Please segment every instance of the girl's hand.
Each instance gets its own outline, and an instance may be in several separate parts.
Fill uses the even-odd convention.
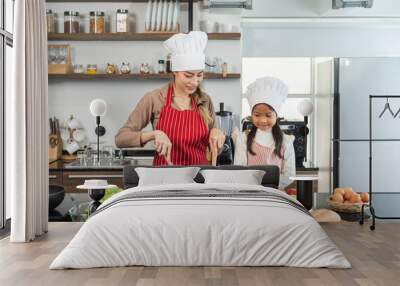
[[[155,132],[154,138],[156,151],[160,156],[164,156],[165,160],[167,161],[168,165],[173,165],[171,161],[171,156],[172,144],[170,140],[166,134],[163,131],[157,130],[153,132]]]
[[[214,166],[214,161],[215,161],[218,154],[218,150],[222,148],[224,144],[225,140],[225,136],[223,132],[219,129],[217,128],[213,128],[210,130],[209,139],[209,144],[211,152],[212,152],[213,158],[212,162]]]

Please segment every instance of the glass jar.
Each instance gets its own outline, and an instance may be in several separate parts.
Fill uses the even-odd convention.
[[[227,77],[228,73],[228,65],[225,61],[222,65],[222,75],[223,77]]]
[[[80,32],[80,24],[79,13],[75,11],[65,11],[64,14],[64,33],[71,34]]]
[[[97,65],[95,64],[88,64],[87,66],[86,73],[89,74],[97,74]]]
[[[76,64],[74,66],[73,65],[74,73],[80,74],[84,73],[84,68],[82,64]]]
[[[47,31],[47,33],[54,33],[55,31],[55,16],[52,11],[51,9],[47,9],[46,12]]]
[[[158,63],[158,73],[165,73],[165,61],[163,60],[159,60]]]
[[[91,11],[90,14],[90,33],[104,33],[105,31],[105,13],[101,11]]]
[[[126,9],[117,9],[116,21],[116,31],[117,33],[122,32],[128,32],[129,27],[128,14],[128,10]]]
[[[172,69],[171,64],[171,54],[169,54],[167,55],[166,66],[166,71],[167,73],[171,73],[172,72],[171,67]]]

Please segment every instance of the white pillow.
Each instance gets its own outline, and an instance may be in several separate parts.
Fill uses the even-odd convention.
[[[195,183],[194,179],[201,168],[197,167],[193,167],[173,168],[151,168],[139,167],[134,169],[138,175],[139,179],[138,185],[141,186],[155,185],[178,184],[191,183]]]
[[[210,169],[208,170],[204,170],[200,171],[205,180],[205,183],[231,183],[242,184],[257,185],[261,185],[264,176],[266,172],[261,170],[218,170]]]

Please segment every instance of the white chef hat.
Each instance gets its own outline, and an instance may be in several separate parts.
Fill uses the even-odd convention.
[[[288,93],[288,87],[284,82],[279,79],[271,77],[264,77],[258,79],[247,87],[247,91],[245,95],[248,101],[250,106],[251,111],[255,105],[262,103],[268,104],[279,114],[280,109],[282,105],[287,97]]]
[[[193,31],[187,34],[180,33],[174,35],[164,42],[164,46],[171,54],[171,60],[172,64],[171,69],[173,71],[181,71],[200,70],[204,70],[205,66],[205,56],[204,51],[206,47],[208,39],[207,34],[203,32],[199,31]]]

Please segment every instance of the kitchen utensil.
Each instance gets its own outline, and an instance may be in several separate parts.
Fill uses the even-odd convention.
[[[156,31],[160,31],[161,30],[162,16],[162,12],[163,4],[161,0],[160,1],[158,4],[157,9],[157,14],[156,27]]]
[[[174,5],[173,1],[170,1],[168,7],[168,12],[167,27],[167,31],[171,31],[172,30],[172,26],[174,10]]]
[[[49,118],[49,124],[50,130],[50,134],[54,134],[53,125],[53,123],[52,118]]]
[[[173,18],[172,29],[173,31],[177,31],[178,29],[179,20],[180,16],[180,4],[179,0],[177,0],[174,7],[174,13]]]
[[[66,141],[68,140],[70,136],[68,131],[67,129],[63,129],[60,133],[60,138],[61,136],[62,140]]]
[[[158,6],[158,1],[156,0],[153,4],[152,8],[151,25],[151,31],[155,31],[156,29],[157,14]]]
[[[162,31],[166,31],[167,29],[168,11],[168,4],[167,0],[163,0],[162,3],[162,20],[161,29]]]
[[[146,8],[145,25],[145,29],[146,31],[150,31],[151,29],[151,23],[152,9],[153,1],[151,0],[149,0]]]
[[[78,142],[80,142],[84,140],[85,138],[85,133],[81,130],[77,129],[79,130],[74,130],[72,134],[74,140]]]
[[[64,149],[71,155],[78,150],[79,150],[79,144],[75,141],[70,141],[72,142],[67,142],[65,147]]]
[[[59,119],[56,118],[55,120],[56,130],[55,131],[58,136],[60,133],[60,128]]]

